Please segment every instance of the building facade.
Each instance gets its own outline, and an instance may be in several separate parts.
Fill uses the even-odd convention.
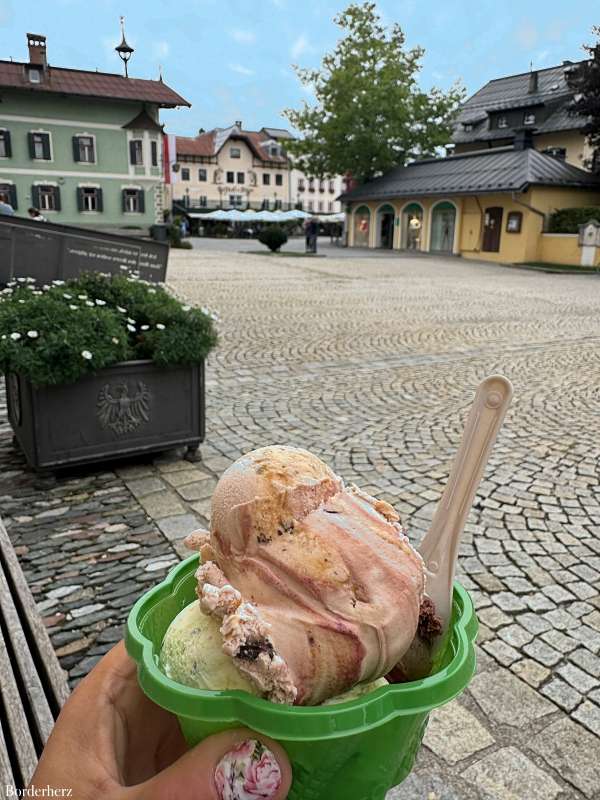
[[[263,128],[259,131],[244,130],[241,120],[228,128],[201,132],[195,137],[175,137],[176,156],[170,177],[172,198],[175,205],[190,211],[208,212],[221,208],[284,210],[299,208],[317,214],[340,212],[342,206],[336,199],[343,189],[342,179],[338,177],[319,181],[308,177],[299,169],[295,169],[286,151],[286,142],[294,137],[285,129]]]
[[[25,62],[0,61],[0,199],[12,205],[18,215],[26,216],[29,207],[37,207],[49,221],[100,228],[140,228],[146,233],[149,225],[162,220],[164,200],[162,154],[163,131],[159,121],[160,108],[190,105],[161,81],[134,79],[115,74],[58,68],[47,65],[45,37],[28,33],[29,60]]]
[[[450,255],[508,263],[543,262],[579,264],[582,256],[577,235],[546,233],[547,221],[551,213],[560,208],[600,205],[600,178],[535,149],[527,136],[511,146],[416,162],[355,188],[343,196],[347,211],[348,246],[394,249]]]
[[[566,60],[562,65],[501,78],[490,81],[465,102],[456,121],[452,140],[454,154],[512,145],[517,131],[524,129],[530,129],[534,148],[579,167],[583,167],[591,152],[581,131],[586,122],[586,118],[570,114],[569,109],[575,92],[568,86],[568,73],[577,65]]]

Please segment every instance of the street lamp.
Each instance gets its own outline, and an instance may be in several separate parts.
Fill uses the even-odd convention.
[[[115,49],[124,64],[125,77],[128,77],[128,61],[135,50],[127,44],[125,37],[124,26],[124,17],[120,16],[120,23],[122,35],[122,39],[120,44]]]

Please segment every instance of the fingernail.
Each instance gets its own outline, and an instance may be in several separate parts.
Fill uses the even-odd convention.
[[[223,800],[267,800],[274,797],[281,784],[281,771],[278,763],[273,753],[259,741],[250,739],[241,743],[225,754],[216,767],[214,777],[219,796]]]

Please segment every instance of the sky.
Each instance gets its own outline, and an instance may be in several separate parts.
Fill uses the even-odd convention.
[[[0,0],[0,58],[27,61],[26,32],[45,34],[50,65],[120,73],[122,66],[114,49],[120,40],[119,17],[124,14],[127,40],[135,49],[130,64],[130,77],[158,78],[160,65],[165,82],[191,103],[193,108],[162,111],[161,118],[170,133],[194,136],[200,128],[226,127],[241,119],[245,129],[288,126],[281,113],[285,107],[297,108],[312,97],[297,79],[291,65],[317,67],[324,53],[333,48],[341,33],[332,18],[349,4],[332,0],[165,0]],[[589,0],[504,0],[467,0],[441,3],[437,0],[379,0],[378,9],[385,23],[399,22],[406,34],[408,47],[419,45],[425,48],[420,79],[421,86],[447,88],[460,79],[470,95],[491,78],[536,68],[560,64],[564,59],[577,60],[583,57],[582,43],[592,41],[591,25],[600,23],[600,15]]]

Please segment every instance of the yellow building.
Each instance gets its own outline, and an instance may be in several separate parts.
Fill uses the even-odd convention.
[[[578,264],[583,261],[577,235],[546,233],[546,222],[552,213],[561,208],[600,205],[600,179],[592,174],[533,148],[530,133],[522,131],[511,146],[415,162],[353,189],[340,198],[346,203],[348,245],[352,247],[391,248],[410,251],[462,256],[508,263],[543,262]],[[594,258],[600,264],[600,255]]]
[[[515,133],[521,128],[528,128],[532,133],[532,142],[535,149],[583,168],[586,160],[591,154],[582,130],[587,121],[586,117],[569,114],[569,107],[575,94],[568,84],[568,74],[578,65],[566,60],[562,65],[491,80],[464,103],[455,124],[452,140],[454,154],[511,145],[514,141]]]

